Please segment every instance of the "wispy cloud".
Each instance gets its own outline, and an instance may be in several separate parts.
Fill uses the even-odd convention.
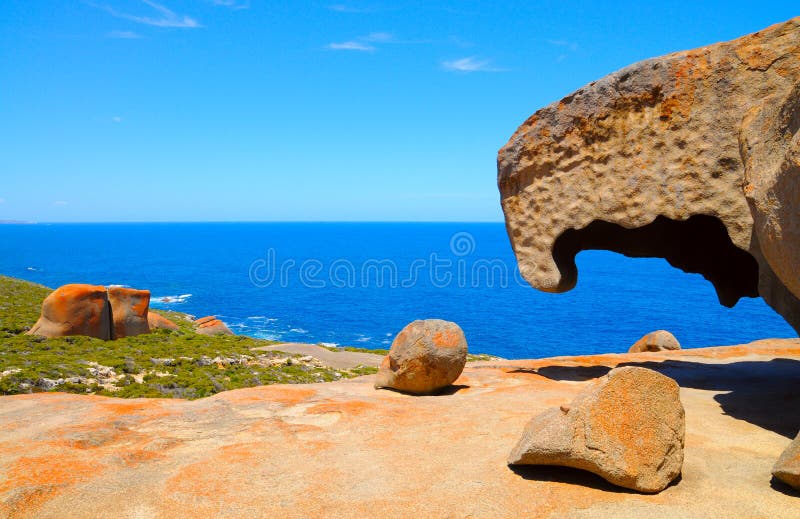
[[[142,37],[139,34],[133,31],[112,31],[107,34],[107,37],[111,38],[122,39],[138,39]]]
[[[118,116],[113,116],[111,120],[115,123],[121,123],[122,121],[122,117]]]
[[[364,13],[371,12],[373,9],[363,8],[359,8],[343,4],[336,4],[327,6],[328,9],[335,12],[346,13]]]
[[[6,203],[6,200],[4,198],[0,198],[0,204],[2,204]]]
[[[490,60],[482,60],[472,56],[449,61],[444,61],[441,63],[443,68],[448,71],[469,73],[474,72],[501,72],[507,70],[491,66]]]
[[[157,13],[157,16],[143,16],[120,12],[108,5],[89,3],[93,6],[103,10],[115,17],[146,25],[168,28],[198,28],[203,26],[197,20],[189,16],[176,13],[168,8],[151,0],[140,0]]]
[[[377,49],[376,44],[403,43],[396,39],[393,34],[385,32],[373,32],[369,34],[355,39],[343,42],[338,42],[331,43],[326,46],[328,49],[335,50],[375,51]]]
[[[63,200],[58,200],[53,202],[53,206],[65,206],[69,203]]]
[[[577,51],[579,47],[577,43],[572,41],[564,40],[546,40],[549,45],[560,47],[564,47],[572,51]]]
[[[372,51],[376,50],[374,46],[364,43],[357,41],[344,41],[346,42],[334,43],[327,44],[327,48],[333,50],[340,50],[363,51]]]
[[[556,57],[556,61],[561,62],[565,60],[569,55],[571,53],[578,51],[579,47],[578,43],[572,41],[566,40],[547,40],[548,44],[555,47],[560,48],[564,51]]]
[[[244,0],[243,1],[237,0],[211,0],[212,4],[216,6],[228,7],[228,8],[236,10],[247,9],[250,7],[250,0]]]

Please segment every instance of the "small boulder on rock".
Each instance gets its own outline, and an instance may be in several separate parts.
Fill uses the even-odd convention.
[[[570,405],[549,410],[533,418],[526,427],[521,438],[508,457],[508,465],[555,465],[577,468],[597,474],[613,484],[646,493],[660,492],[679,476],[682,471],[685,422],[684,410],[679,397],[679,386],[674,380],[652,370],[638,367],[622,367],[613,370],[579,394]]]
[[[40,317],[28,334],[50,337],[81,335],[107,340],[111,339],[111,321],[108,297],[105,287],[85,284],[68,284],[60,287],[47,296],[43,302]]]
[[[171,320],[157,313],[152,311],[148,311],[148,317],[147,315],[148,323],[150,329],[158,329],[179,330],[179,326]]]
[[[376,377],[375,388],[392,388],[400,391],[417,394],[430,394],[449,386],[461,375],[466,362],[467,344],[463,331],[456,323],[435,319],[415,321],[407,325],[395,338],[391,346],[389,354],[384,358]]]
[[[644,336],[631,346],[629,350],[630,353],[643,352],[654,352],[668,350],[681,350],[680,344],[673,334],[665,330],[657,330]]]
[[[197,325],[196,332],[203,335],[233,335],[233,333],[221,320],[209,315],[210,319],[207,317],[196,320],[195,323]]]
[[[115,286],[108,288],[108,299],[110,304],[113,323],[113,338],[120,338],[149,333],[150,329],[148,323],[148,312],[150,297],[150,291]]]
[[[772,474],[779,480],[796,489],[800,490],[800,432],[797,436],[783,452],[772,469]]]

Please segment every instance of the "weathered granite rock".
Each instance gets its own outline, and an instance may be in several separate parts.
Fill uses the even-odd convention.
[[[796,437],[781,455],[772,469],[772,473],[776,478],[793,487],[800,490],[800,432]]]
[[[584,249],[606,249],[637,257],[665,257],[674,267],[701,274],[714,284],[721,303],[732,307],[741,296],[761,297],[800,331],[800,167],[800,111],[800,17],[735,40],[646,60],[611,74],[534,113],[498,153],[498,181],[507,228],[524,278],[535,288],[557,293],[571,289],[578,280],[574,256]]]
[[[111,323],[109,303],[105,287],[83,284],[69,284],[60,287],[46,297],[42,304],[42,308],[40,317],[33,327],[26,333],[48,337],[57,337],[75,335],[83,335],[107,340],[111,338]]]
[[[148,323],[148,312],[150,297],[150,291],[121,287],[111,287],[107,290],[113,324],[112,333],[114,338],[120,338],[142,334],[149,333],[150,329]]]
[[[642,337],[631,346],[628,351],[632,353],[639,352],[652,352],[668,350],[680,350],[681,346],[673,334],[665,330],[657,330]]]
[[[154,312],[148,311],[147,317],[148,323],[150,329],[158,329],[179,330],[178,325],[169,319],[159,314]]]
[[[463,331],[456,323],[435,319],[412,321],[395,338],[388,354],[381,365],[375,381],[375,388],[391,388],[414,394],[427,394],[435,392],[450,385],[461,375],[466,362],[467,344]]]
[[[215,316],[211,315],[210,316],[206,316],[199,318],[194,321],[195,324],[199,326],[200,325],[217,319]]]
[[[684,410],[679,397],[679,386],[674,380],[652,370],[636,367],[623,367],[615,369],[584,391],[569,405],[547,411],[533,418],[526,427],[522,437],[512,451],[508,459],[509,465],[558,465],[587,470],[600,476],[613,484],[643,492],[660,492],[682,472],[685,422]]]
[[[198,334],[207,335],[233,335],[233,333],[221,320],[214,318],[209,320],[203,319],[201,323],[197,325],[196,331]]]

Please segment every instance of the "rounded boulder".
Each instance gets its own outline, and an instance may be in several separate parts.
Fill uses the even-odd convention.
[[[389,354],[385,357],[378,372],[375,384],[375,388],[390,388],[413,394],[427,394],[434,393],[450,385],[460,376],[466,363],[467,343],[462,329],[455,323],[437,319],[415,320],[407,325],[395,338],[391,346]]]
[[[669,332],[665,330],[657,330],[644,336],[631,346],[628,351],[631,353],[642,352],[653,352],[669,350],[680,350],[681,346],[677,339]]]

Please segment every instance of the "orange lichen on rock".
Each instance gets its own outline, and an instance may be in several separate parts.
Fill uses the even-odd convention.
[[[459,326],[451,322],[433,319],[415,321],[406,326],[395,338],[387,355],[380,366],[375,385],[376,388],[390,388],[414,394],[429,394],[440,390],[452,384],[461,373],[466,363],[467,345],[463,332]]]
[[[57,289],[45,298],[42,304],[41,316],[35,325],[26,333],[48,337],[55,337],[75,335],[84,335],[107,340],[111,338],[111,331],[110,312],[107,293],[105,287],[85,284],[68,284]]]
[[[113,323],[113,338],[120,338],[142,334],[149,333],[148,314],[150,295],[150,290],[140,290],[123,287],[109,287],[108,292],[108,297],[111,308]]]

